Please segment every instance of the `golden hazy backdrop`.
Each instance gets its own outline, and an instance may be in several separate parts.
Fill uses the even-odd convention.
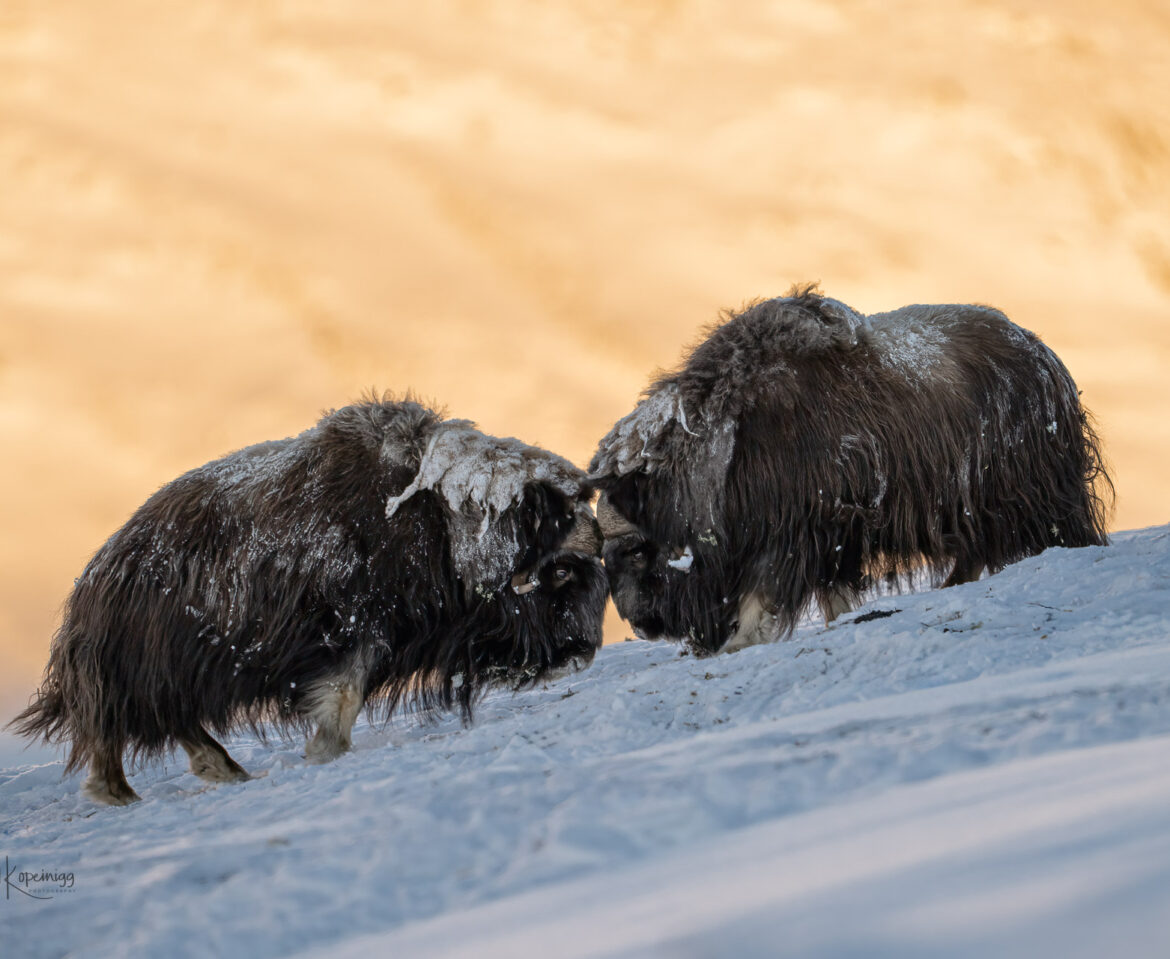
[[[22,702],[35,684],[65,595],[91,553],[157,487],[186,469],[251,442],[294,434],[370,387],[415,391],[490,431],[551,447],[584,465],[598,437],[630,408],[654,368],[672,364],[721,309],[810,280],[864,312],[927,301],[988,301],[1043,337],[1067,363],[1097,418],[1118,486],[1115,529],[1167,521],[1164,478],[1170,446],[1170,7],[1161,0],[957,0],[943,5],[890,0],[466,2],[72,2],[0,2],[0,567],[0,707]]]

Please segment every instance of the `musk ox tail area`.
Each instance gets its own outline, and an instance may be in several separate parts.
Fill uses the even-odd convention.
[[[1091,414],[1078,403],[1070,412],[1078,417],[1071,427],[1072,442],[1069,458],[1074,468],[1067,484],[1067,521],[1063,532],[1061,545],[1072,547],[1108,544],[1107,525],[1115,502],[1115,489],[1107,468],[1100,441]],[[1059,512],[1061,507],[1054,503],[1053,512]]]
[[[72,749],[66,764],[66,771],[71,772],[85,765],[89,756],[89,743],[74,731],[84,729],[87,723],[77,721],[69,704],[77,701],[75,692],[78,686],[76,671],[64,661],[67,657],[61,655],[61,647],[55,642],[42,683],[32,702],[5,727],[20,735],[52,744],[72,741]]]
[[[133,742],[133,727],[123,712],[124,703],[121,697],[109,694],[110,687],[104,676],[103,664],[95,646],[84,637],[71,635],[68,611],[66,622],[55,637],[43,680],[33,702],[7,725],[18,733],[54,744],[70,742],[64,772],[69,773],[88,767],[91,772],[81,788],[84,794],[95,801],[107,805],[126,805],[140,799],[126,779],[121,759],[126,745]],[[237,766],[241,779],[248,776]]]

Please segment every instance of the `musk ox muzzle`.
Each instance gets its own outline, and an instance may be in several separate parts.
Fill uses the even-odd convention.
[[[351,727],[364,704],[388,714],[407,699],[424,709],[459,706],[468,720],[478,693],[496,683],[515,688],[590,661],[601,643],[607,585],[599,554],[601,534],[587,504],[593,492],[581,470],[551,452],[483,434],[467,421],[445,420],[415,402],[371,400],[329,413],[316,426],[294,438],[249,447],[187,473],[158,491],[100,548],[75,584],[36,701],[12,723],[20,733],[73,743],[67,768],[91,767],[84,791],[99,803],[122,804],[138,798],[124,778],[123,752],[150,757],[182,745],[196,774],[211,781],[245,780],[249,776],[211,735],[242,725],[315,729],[305,751],[309,762],[328,761],[349,748]]]

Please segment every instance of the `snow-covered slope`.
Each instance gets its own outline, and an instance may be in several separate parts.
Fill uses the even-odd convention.
[[[298,745],[235,739],[231,752],[259,778],[243,785],[208,787],[174,761],[130,777],[145,802],[123,809],[95,809],[55,763],[0,772],[0,850],[13,870],[71,871],[74,887],[38,901],[12,890],[0,907],[0,941],[26,955],[79,954],[393,956],[918,956],[1170,954],[1170,527],[1118,535],[1110,548],[1053,550],[969,586],[880,599],[828,629],[808,625],[786,642],[701,661],[672,645],[635,642],[604,648],[590,671],[526,694],[490,696],[470,730],[448,717],[429,727],[406,715],[383,729],[358,726],[354,752],[328,767],[304,766]]]

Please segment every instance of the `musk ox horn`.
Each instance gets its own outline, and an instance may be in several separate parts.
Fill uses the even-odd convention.
[[[582,503],[577,505],[573,523],[560,549],[582,553],[592,556],[600,556],[603,539],[599,526],[591,510],[587,504]],[[515,573],[510,582],[513,592],[518,595],[526,595],[539,587],[541,583],[536,574],[538,568],[534,566]]]
[[[513,575],[511,582],[511,587],[514,593],[518,595],[524,595],[536,589],[540,586],[540,582],[530,570],[526,570]]]
[[[562,548],[592,555],[600,555],[603,542],[603,536],[602,531],[590,508],[587,504],[582,503],[577,506],[574,524],[564,542]]]
[[[609,501],[604,491],[600,496],[597,505],[597,520],[603,537],[608,540],[632,533],[637,532],[636,527],[632,524],[615,509]]]

